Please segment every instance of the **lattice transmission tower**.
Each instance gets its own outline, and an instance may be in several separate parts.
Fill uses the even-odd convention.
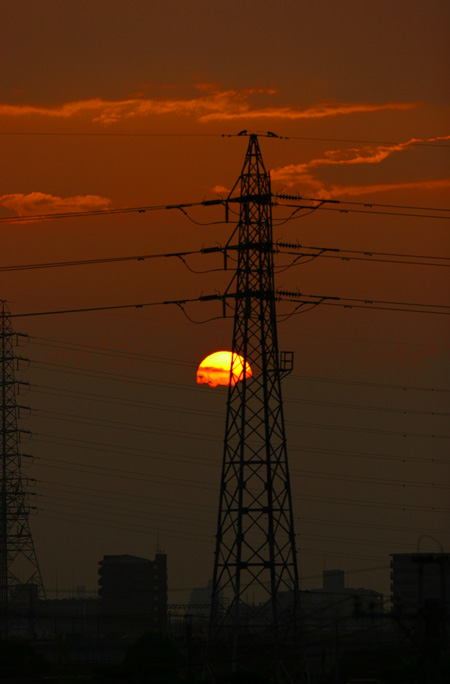
[[[281,378],[292,370],[293,353],[278,350],[272,228],[272,203],[270,177],[265,169],[257,136],[251,134],[241,175],[235,186],[240,188],[240,216],[238,226],[239,237],[232,353],[245,359],[240,381],[229,384],[213,580],[212,602],[207,660],[209,672],[213,680],[230,670],[259,670],[276,682],[296,682],[295,667],[298,578],[291,494],[281,388]]]
[[[18,428],[19,411],[26,409],[18,404],[17,395],[20,387],[26,384],[16,380],[15,373],[21,362],[27,360],[16,355],[14,349],[19,337],[27,337],[13,331],[10,312],[5,302],[0,300],[0,456],[1,462],[0,521],[0,636],[4,639],[10,635],[10,624],[16,614],[17,605],[31,604],[33,598],[45,597],[44,589],[29,524],[30,507],[29,498],[31,493],[27,490],[28,480],[22,474],[22,459],[25,455],[20,452],[21,435],[25,432]]]

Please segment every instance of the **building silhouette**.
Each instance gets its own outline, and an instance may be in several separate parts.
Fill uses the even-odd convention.
[[[106,555],[99,563],[100,633],[107,638],[121,638],[132,636],[136,637],[148,630],[165,631],[167,626],[167,554],[157,553],[154,561],[126,554],[122,555]]]
[[[157,553],[154,561],[126,554],[106,556],[99,562],[99,585],[97,597],[86,597],[85,588],[77,588],[77,596],[52,599],[40,599],[35,583],[16,585],[12,597],[14,610],[10,610],[10,636],[39,640],[42,650],[51,661],[54,655],[54,643],[56,637],[80,652],[93,651],[102,662],[102,651],[120,643],[125,648],[146,631],[167,631],[167,554]]]
[[[450,553],[402,553],[398,554],[391,554],[391,586],[392,602],[395,609],[406,615],[413,615],[430,609],[434,606],[439,606],[446,610],[447,615],[450,614]]]
[[[303,620],[307,620],[310,624],[314,623],[321,624],[328,621],[347,620],[362,616],[379,616],[385,612],[383,605],[384,599],[383,594],[372,589],[345,587],[345,573],[342,569],[323,570],[322,581],[322,588],[303,591],[301,595],[301,613]]]

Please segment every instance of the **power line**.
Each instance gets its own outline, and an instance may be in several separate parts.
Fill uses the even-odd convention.
[[[123,430],[155,435],[169,435],[189,439],[199,439],[203,441],[207,441],[220,442],[221,440],[214,435],[177,430],[173,428],[168,429],[158,428],[149,428],[148,425],[136,424],[126,422],[103,419],[94,420],[86,416],[81,416],[77,414],[71,414],[60,412],[49,411],[42,409],[32,409],[33,413],[41,414],[48,419],[71,423]]]
[[[197,501],[183,502],[178,499],[169,503],[168,499],[152,495],[145,496],[137,494],[134,490],[131,495],[124,495],[123,491],[111,490],[67,483],[63,485],[59,482],[37,480],[40,489],[45,489],[49,491],[66,492],[79,497],[79,492],[74,490],[80,490],[84,495],[96,499],[103,498],[113,502],[122,501],[130,503],[156,504],[158,509],[165,508],[172,510],[198,509],[204,511],[215,511],[215,507]],[[303,522],[319,525],[369,529],[391,530],[416,533],[423,532],[442,534],[447,534],[447,529],[436,529],[411,527],[390,525],[385,525],[378,523],[359,522],[354,520],[341,520],[306,517],[302,515],[297,518]],[[55,485],[53,488],[43,485],[42,482]],[[181,514],[176,513],[177,520]]]
[[[165,460],[167,456],[181,463],[192,462],[193,457],[185,457],[169,452],[152,449],[148,450],[120,446],[97,441],[96,442],[33,432],[33,441],[56,446],[68,446],[72,448],[87,450],[102,453],[115,454],[121,456],[133,456],[150,459]],[[416,463],[431,465],[441,464],[448,465],[448,460],[434,457],[417,457],[411,456],[405,457],[373,452],[344,450],[338,449],[290,445],[290,450],[304,454],[335,455],[345,458],[355,458],[360,459],[390,461],[407,464]],[[207,466],[216,465],[216,460],[201,457],[198,462]],[[47,437],[47,439],[40,438]]]
[[[312,423],[304,421],[292,421],[291,424],[316,429],[351,432],[369,434],[374,434],[395,436],[420,438],[441,439],[450,439],[450,435],[435,434],[427,433],[419,433],[404,431],[385,430],[377,429],[364,428],[318,423]]]
[[[110,310],[115,310],[136,308],[136,309],[148,307],[168,305],[174,305],[181,306],[187,303],[198,302],[203,300],[207,301],[205,297],[200,298],[182,299],[176,300],[130,304],[82,308],[53,311],[35,312],[31,312],[20,314],[13,314],[12,317],[23,317],[49,315],[56,315],[89,312],[94,312]],[[215,295],[207,298],[208,299],[215,300],[219,299],[219,295]]]
[[[318,206],[313,208],[319,211],[330,211],[345,214],[352,213],[367,214],[391,216],[421,218],[445,220],[450,220],[450,216],[429,214],[425,214],[406,212],[398,212],[378,210],[367,209],[339,208],[324,206]],[[292,207],[296,205],[281,204],[280,206]],[[444,208],[443,211],[450,211]]]
[[[345,409],[380,412],[387,413],[395,413],[405,415],[416,415],[431,416],[450,417],[450,412],[421,411],[411,409],[391,408],[379,406],[370,406],[363,404],[351,404],[336,402],[312,400],[308,399],[287,399],[284,403],[297,403],[310,406],[326,406],[334,408]]]
[[[358,451],[356,452],[346,449],[337,449],[289,445],[290,450],[305,453],[311,453],[325,455],[332,455],[337,454],[342,457],[375,460],[394,461],[406,463],[415,463],[438,464],[448,465],[448,460],[432,457],[428,458],[424,457],[402,456],[395,456],[391,454],[382,454],[375,452]]]
[[[427,506],[412,504],[403,504],[396,502],[383,502],[370,500],[366,498],[362,499],[355,499],[340,497],[332,497],[316,495],[311,495],[310,490],[308,492],[296,495],[292,498],[298,499],[323,502],[323,501],[340,506],[345,505],[366,507],[373,508],[387,508],[395,510],[404,511],[410,510],[437,513],[450,513],[450,508],[444,508],[431,505]]]
[[[73,442],[82,442],[96,446],[80,446],[80,444],[74,444],[70,446],[102,452],[114,453],[120,456],[126,456],[132,454],[141,458],[161,460],[183,463],[191,463],[195,461],[207,466],[216,465],[216,459],[188,457],[183,457],[172,452],[134,449],[130,451],[125,447],[118,447],[123,451],[118,451],[116,446],[98,442],[84,442],[84,440],[69,440]],[[437,483],[396,480],[385,478],[363,477],[354,475],[341,475],[337,473],[327,473],[322,471],[318,473],[297,468],[292,471],[313,477],[340,479],[351,481],[364,481],[375,483],[398,485],[403,487],[410,486],[432,487],[437,489],[449,487]],[[392,457],[374,454],[367,454],[370,458],[377,457],[389,460],[416,462],[430,462],[430,459],[423,459]],[[330,449],[331,450],[311,449],[314,453],[341,453],[347,456],[355,456],[362,457],[366,454]],[[60,442],[44,440],[37,440],[52,444],[68,443],[67,439],[56,437]],[[307,452],[309,448],[293,447],[293,449]],[[311,426],[311,424],[291,422],[289,424]],[[112,452],[109,447],[102,450],[102,446],[113,447]],[[322,428],[322,425],[313,424],[313,426]],[[336,428],[346,430],[353,428]],[[440,462],[445,460],[436,459]],[[437,462],[433,458],[433,463]]]
[[[38,364],[43,368],[50,369],[55,372],[66,373],[88,377],[103,378],[108,380],[112,379],[117,381],[126,380],[127,383],[136,384],[140,384],[159,387],[163,385],[190,391],[199,391],[199,387],[194,384],[190,385],[181,383],[176,383],[164,380],[157,382],[153,381],[148,378],[140,378],[108,371],[102,371],[97,369],[86,372],[81,371],[78,367],[64,364],[47,363],[35,359],[31,361],[34,364]],[[431,387],[368,382],[364,381],[344,379],[328,378],[320,376],[310,376],[292,373],[291,376],[294,380],[360,386],[387,389],[421,391],[436,393],[450,393],[450,388],[435,388]],[[160,360],[165,360],[165,357],[154,357]]]
[[[153,516],[145,511],[133,510],[128,508],[113,506],[107,506],[93,502],[84,503],[85,510],[89,519],[97,519],[97,512],[100,508],[101,514],[108,515],[113,515],[116,510],[121,512],[119,523],[122,523],[122,517],[134,518],[144,522],[147,518],[147,524],[160,524],[160,519],[170,524],[173,518],[176,518],[177,529],[186,521],[193,522],[195,530],[207,530],[211,536],[214,530],[212,525],[208,523],[205,524],[205,518],[191,518],[183,516],[158,515]],[[356,545],[371,545],[384,547],[393,545],[389,542],[338,536],[339,538],[326,535],[320,535],[302,532],[297,535],[299,540],[308,539],[339,542],[346,541]],[[44,495],[44,500],[49,501],[50,505],[57,507],[64,512],[68,509],[75,509],[79,512],[79,505],[61,497],[48,495]],[[410,543],[400,543],[396,542],[396,546],[407,547],[411,547]],[[162,528],[163,532],[172,531],[172,529]],[[93,517],[89,512],[89,508],[95,514]],[[129,524],[134,524],[131,520]],[[110,507],[112,511],[108,511]],[[114,522],[113,518],[110,522]]]
[[[336,258],[345,261],[356,260],[389,263],[448,267],[450,263],[435,263],[439,261],[450,262],[450,257],[398,253],[378,252],[370,250],[352,250],[326,247],[308,246],[302,245],[298,243],[287,243],[279,241],[276,242],[274,251],[278,254],[286,254],[295,256],[301,250],[314,250],[316,253],[307,253],[301,252],[299,256],[306,258]],[[432,260],[431,264],[423,260]]]
[[[85,516],[81,513],[68,513],[74,517],[69,518],[65,517],[59,517],[60,510],[56,510],[46,507],[40,510],[40,516],[56,518],[64,521],[73,522],[80,522],[84,524],[93,525],[103,527],[111,527],[115,530],[132,531],[138,531],[145,532],[148,536],[149,530],[149,526],[136,523],[128,525],[122,521],[118,523],[98,517],[93,518],[98,522],[93,522],[91,514]],[[207,543],[211,543],[211,539],[205,538],[204,533],[202,536],[183,532],[183,534],[176,534],[173,530],[162,528],[159,526],[154,530],[155,534],[159,531],[164,533],[165,536],[172,537],[176,539],[184,539],[188,538],[192,540]],[[46,512],[57,515],[45,516]],[[43,510],[44,515],[41,514]]]
[[[31,270],[53,268],[94,265],[113,263],[118,263],[132,261],[138,262],[147,260],[165,258],[178,258],[181,260],[186,256],[218,252],[223,252],[225,248],[217,247],[211,247],[198,250],[193,250],[169,253],[147,254],[117,257],[80,260],[53,262],[48,262],[32,264],[26,264],[0,267],[0,272],[6,272],[24,270]],[[229,246],[226,249],[231,249]]]
[[[137,359],[151,362],[155,361],[177,366],[183,366],[193,368],[197,368],[197,363],[190,362],[179,359],[150,355],[140,352],[126,352],[122,350],[98,346],[75,343],[34,336],[30,336],[29,339],[37,341],[36,344],[52,348],[63,349],[68,349],[79,353],[96,354],[107,356],[130,359]],[[335,406],[341,408],[350,408],[360,410],[369,410],[407,414],[438,416],[446,416],[450,414],[432,411],[420,411],[409,409],[390,409],[386,407],[357,404],[347,404],[310,400],[288,399],[286,403],[299,403],[311,405],[320,405]],[[117,399],[120,404],[126,403],[122,397],[113,397],[109,394],[105,395],[94,394],[90,392],[76,391],[77,396],[81,394],[87,397],[103,398],[109,400]],[[353,382],[321,378],[314,378],[299,375],[300,379],[347,383]],[[39,387],[45,389],[58,390],[59,388],[33,384],[32,388]],[[152,402],[134,402],[130,405],[141,404],[147,404],[154,407],[159,405]],[[389,385],[385,387],[407,389],[407,386]],[[436,391],[431,388],[423,388],[411,387],[411,389],[418,389]],[[372,386],[386,386],[368,383]],[[357,384],[367,384],[357,380]],[[191,385],[184,386],[191,389]],[[209,416],[214,414],[208,411]],[[113,403],[111,400],[106,403]]]
[[[345,261],[355,260],[374,261],[381,261],[385,263],[400,263],[416,265],[437,266],[446,266],[450,264],[434,263],[428,263],[424,261],[411,261],[414,259],[444,261],[450,261],[450,257],[424,255],[378,252],[370,250],[345,250],[337,248],[309,246],[293,243],[276,242],[274,252],[280,254],[297,255],[298,251],[289,250],[315,250],[317,254],[302,254],[303,257],[326,258],[338,258]],[[96,265],[112,263],[135,262],[164,258],[179,258],[186,267],[187,265],[183,260],[184,256],[201,255],[219,253],[225,255],[230,251],[236,251],[238,247],[228,245],[223,247],[218,246],[186,251],[167,253],[134,255],[128,256],[79,260],[0,266],[0,272],[10,272],[24,270],[35,270],[68,267]],[[379,259],[375,257],[389,257],[385,259]],[[216,270],[228,270],[224,267]],[[326,252],[333,252],[333,254],[326,254]],[[359,259],[354,255],[361,255]],[[279,248],[288,248],[283,250]]]
[[[66,438],[55,435],[47,435],[43,433],[34,433],[33,440],[41,443],[58,446],[66,446],[78,450],[82,449],[102,453],[112,454],[128,458],[131,456],[151,461],[156,460],[160,460],[166,462],[169,460],[173,462],[185,464],[190,464],[194,461],[209,467],[217,465],[217,459],[201,457],[186,456],[175,453],[171,451],[163,451],[152,448],[147,450],[143,449],[129,447],[125,447],[115,444],[110,444],[103,442],[82,440],[66,437]],[[35,439],[34,435],[48,437],[51,439]],[[37,457],[38,461],[42,457]]]
[[[355,261],[381,263],[403,265],[408,265],[432,267],[449,267],[450,264],[421,261],[415,261],[404,259],[382,258],[367,256],[360,256],[362,257],[321,253],[323,254],[305,254],[301,255],[301,258],[307,258],[310,260],[318,258],[336,259],[344,262],[351,261]],[[429,257],[432,259],[440,259],[440,257]],[[299,262],[299,265],[303,265],[305,262]],[[442,256],[442,260],[447,258]],[[288,252],[279,252],[282,253],[290,253]],[[291,265],[296,265],[295,262]]]
[[[286,301],[303,305],[315,305],[338,306],[346,308],[359,308],[389,311],[398,311],[414,313],[448,315],[448,311],[430,310],[434,309],[450,309],[450,306],[437,304],[389,301],[385,300],[348,298],[325,295],[313,295],[280,290],[275,294],[277,301]],[[237,294],[231,293],[204,295],[199,297],[174,300],[168,300],[128,304],[78,308],[58,310],[50,310],[38,312],[29,312],[11,315],[13,318],[52,315],[63,315],[77,313],[84,313],[137,308],[136,309],[158,306],[175,305],[184,311],[183,306],[190,303],[220,301],[225,305],[226,300],[236,298]],[[213,318],[220,318],[227,317],[222,315]]]
[[[136,475],[129,475],[130,471],[121,469],[102,466],[94,466],[90,464],[80,464],[80,467],[67,467],[61,464],[61,459],[53,461],[44,457],[43,461],[49,461],[49,463],[41,463],[39,467],[61,470],[65,470],[76,473],[83,473],[91,475],[101,475],[107,472],[109,477],[142,482],[151,482],[160,486],[165,485],[186,487],[186,483],[195,488],[213,491],[215,486],[210,482],[199,481],[198,479],[192,480],[184,478],[177,478],[134,471]],[[397,502],[374,501],[366,498],[362,499],[313,495],[308,489],[308,493],[294,494],[292,498],[313,501],[323,501],[341,506],[346,505],[381,508],[405,511],[405,510],[444,513],[450,512],[450,509],[433,505],[411,504],[404,504]]]
[[[0,131],[0,135],[7,136],[38,136],[77,137],[213,137],[224,138],[223,134],[219,133],[197,133],[151,132],[107,132],[103,131],[95,132],[65,132],[49,131],[45,132],[39,131],[18,132],[10,131]]]
[[[159,205],[150,205],[112,209],[96,209],[80,211],[59,212],[44,214],[36,214],[8,217],[0,217],[0,222],[9,223],[47,220],[51,220],[65,218],[72,218],[92,216],[102,216],[123,214],[130,213],[144,213],[152,211],[171,210],[181,210],[194,207],[220,205],[224,204],[224,199],[216,199],[212,200],[205,200],[201,202],[182,203]],[[226,201],[238,201],[233,198]]]
[[[95,216],[106,216],[133,213],[144,213],[152,211],[179,210],[190,218],[185,209],[191,208],[223,205],[226,209],[229,203],[242,203],[242,197],[229,197],[192,202],[155,205],[146,205],[113,209],[96,209],[80,211],[58,212],[43,214],[33,214],[18,216],[12,216],[0,217],[0,223],[15,223]],[[309,198],[307,201],[319,202],[317,206],[284,204],[277,201],[270,203],[276,206],[282,206],[296,209],[337,211],[343,213],[359,213],[411,217],[443,219],[449,220],[450,216],[442,216],[431,214],[424,214],[405,212],[393,212],[374,210],[373,207],[388,207],[402,209],[403,205],[385,205],[373,203],[358,203],[368,209],[334,208],[323,204],[359,204],[342,200]],[[450,211],[450,209],[442,208],[417,207],[418,211]],[[298,196],[279,194],[272,197],[287,198],[292,201],[299,201]],[[212,225],[218,223],[228,223],[227,217],[222,221],[216,221],[210,224],[203,225]]]
[[[151,362],[155,361],[177,366],[182,366],[196,368],[198,364],[193,362],[184,361],[180,359],[151,355],[140,352],[129,352],[118,349],[104,347],[96,345],[89,345],[35,336],[27,337],[39,346],[43,346],[51,348],[64,349],[81,353],[94,354],[116,358],[136,359]]]
[[[343,475],[340,473],[332,473],[324,471],[313,471],[295,468],[290,471],[294,474],[310,478],[339,480],[351,482],[363,482],[378,485],[387,486],[395,486],[404,488],[417,487],[427,489],[450,489],[450,485],[429,482],[406,480],[401,480],[390,478],[384,478],[373,476]]]
[[[99,522],[94,522],[91,517],[83,518],[79,515],[73,518],[74,514],[68,513],[73,517],[62,516],[60,511],[49,508],[45,508],[40,510],[39,517],[47,519],[86,525],[97,527],[144,534],[148,537],[149,531],[148,526],[140,526],[136,523],[131,525],[121,524],[113,524],[109,521],[102,521],[98,518],[95,519]],[[326,556],[332,556],[341,558],[347,558],[380,561],[381,555],[373,556],[344,552],[335,552],[327,551]],[[212,541],[204,536],[198,536],[190,535],[189,538],[196,542],[200,542],[211,545]],[[301,550],[311,555],[318,555],[323,557],[324,552],[309,548],[302,545]],[[186,539],[188,535],[178,535],[170,531],[163,530],[165,536],[177,539]],[[348,571],[347,574],[367,571],[367,572],[379,569],[388,569],[389,565],[383,565],[378,567],[365,570]],[[319,576],[303,577],[303,579],[314,579]],[[183,588],[178,591],[188,591],[190,588]],[[176,591],[173,588],[169,591]]]
[[[184,487],[188,484],[195,488],[213,490],[214,488],[212,482],[207,482],[185,478],[178,478],[148,473],[144,472],[134,471],[135,475],[130,475],[130,469],[121,469],[89,464],[74,464],[80,467],[73,467],[68,467],[61,464],[68,462],[61,459],[53,460],[48,458],[42,457],[39,464],[39,468],[48,468],[88,474],[91,475],[104,475],[106,473],[111,477],[119,478],[122,480],[129,480],[143,482],[151,482],[160,486],[165,485]]]
[[[371,539],[360,539],[356,538],[339,536],[338,538],[334,536],[324,535],[318,535],[310,533],[302,533],[296,534],[301,544],[301,539],[306,539],[307,541],[314,540],[318,540],[337,543],[348,542],[353,545],[387,547],[392,548],[391,542],[382,541],[378,541]],[[411,549],[411,543],[396,542],[396,548],[406,548]]]
[[[223,418],[222,413],[209,410],[188,408],[159,402],[152,402],[136,400],[131,401],[109,395],[104,395],[90,392],[61,390],[58,388],[41,385],[34,383],[29,390],[40,394],[78,399],[81,396],[87,400],[114,405],[161,410],[169,410],[175,412],[181,412],[187,414],[204,415]],[[305,399],[285,399],[283,403],[287,404],[291,403],[312,406],[325,406],[334,408],[391,413],[395,413],[403,415],[418,415],[438,417],[450,417],[450,412],[442,412],[418,410],[398,408],[391,408],[380,406],[370,406],[362,404],[349,404],[337,402],[324,401]],[[118,358],[132,358],[128,356]],[[44,391],[49,389],[54,391]]]
[[[151,462],[158,461],[176,463],[187,465],[191,465],[194,463],[208,467],[215,467],[217,464],[217,460],[205,458],[181,456],[169,451],[163,451],[152,449],[146,452],[139,453],[138,449],[126,451],[126,447],[118,446],[108,449],[97,446],[88,446],[84,444],[78,444],[76,440],[66,439],[55,437],[59,441],[44,439],[33,440],[41,443],[54,446],[69,446],[69,448],[76,449],[77,453],[81,450],[93,451],[99,455],[105,453],[109,455],[116,455],[127,459],[131,456],[134,458],[141,458]],[[39,463],[43,457],[38,456],[35,460]],[[102,444],[99,441],[92,444]],[[74,461],[65,461],[71,463]]]
[[[114,420],[100,419],[93,419],[88,416],[86,416],[42,409],[32,409],[33,413],[40,414],[49,419],[88,425],[95,425],[101,427],[109,427],[120,430],[129,430],[155,434],[170,434],[176,436],[191,438],[197,438],[208,441],[220,441],[213,435],[176,430],[172,428],[168,430],[161,428],[149,428],[148,425],[136,424]],[[303,427],[350,432],[396,436],[421,438],[442,439],[450,439],[450,435],[376,429],[308,422],[306,421],[290,421],[290,424]]]
[[[162,385],[189,391],[198,391],[197,385],[189,385],[180,383],[176,383],[168,381],[152,381],[147,378],[139,378],[121,374],[113,373],[108,371],[92,370],[88,372],[83,372],[73,366],[61,364],[41,362],[35,359],[31,361],[34,364],[39,364],[40,368],[54,372],[64,373],[74,375],[78,375],[84,377],[90,377],[98,379],[112,380],[120,382],[124,380],[130,384],[138,384],[148,386],[154,386],[161,387]]]
[[[208,410],[191,408],[158,402],[136,401],[132,402],[115,398],[110,398],[106,395],[96,394],[84,392],[77,392],[77,395],[73,394],[58,392],[37,391],[40,394],[69,398],[70,399],[77,399],[82,398],[89,401],[95,401],[97,405],[99,402],[103,404],[111,404],[119,406],[125,406],[135,408],[142,408],[154,411],[168,411],[172,413],[181,413],[187,415],[194,415],[205,416],[222,419],[223,415],[218,412]],[[33,385],[33,387],[39,387],[39,385]]]
[[[378,388],[387,389],[394,389],[403,391],[408,390],[431,392],[439,392],[450,393],[450,388],[443,388],[441,389],[422,386],[402,385],[383,383],[378,383],[344,379],[335,379],[316,376],[309,376],[293,373],[292,378],[303,381],[305,380],[336,384],[340,384]]]
[[[386,525],[375,523],[369,523],[365,521],[359,523],[354,520],[350,520],[338,521],[334,519],[327,519],[313,518],[302,516],[298,516],[299,520],[317,525],[322,525],[343,527],[347,527],[351,528],[358,527],[365,529],[386,530],[393,531],[391,530],[415,533],[420,532],[442,534],[448,534],[448,529],[436,529],[424,528],[397,526],[390,524]]]
[[[276,294],[278,301],[284,301],[292,303],[299,303],[301,307],[296,307],[292,313],[287,315],[288,318],[296,313],[302,313],[300,308],[306,305],[320,306],[318,305],[343,307],[347,309],[357,308],[362,309],[370,309],[386,311],[397,311],[415,313],[441,315],[449,315],[448,308],[450,311],[450,305],[380,300],[369,298],[365,299],[357,298],[351,298],[323,295],[313,295],[305,294],[293,291],[287,291],[279,290]],[[412,308],[414,307],[423,307],[421,308]],[[441,312],[439,309],[445,309]]]
[[[146,458],[162,459],[167,456],[172,457],[180,462],[191,462],[193,457],[185,457],[175,453],[153,449],[149,450],[122,446],[101,441],[91,441],[37,432],[33,432],[33,441],[58,446],[68,446],[74,448],[114,454],[121,456],[134,456]],[[407,464],[418,463],[432,465],[440,464],[447,465],[448,460],[434,457],[398,456],[376,452],[370,452],[359,450],[357,452],[346,449],[340,449],[300,446],[290,444],[290,450],[304,454],[335,455],[346,458],[352,458],[374,460],[390,461]],[[202,457],[199,462],[206,465],[216,464],[216,460]]]
[[[435,211],[450,212],[450,208],[442,207],[429,207],[413,205],[407,205],[391,204],[371,202],[363,202],[348,200],[340,200],[329,198],[317,198],[305,197],[298,195],[291,195],[283,193],[276,193],[273,197],[293,201],[307,201],[316,202],[322,204],[341,204],[371,208],[375,207],[379,208],[404,209],[422,211]]]
[[[187,507],[192,510],[196,508],[210,511],[214,511],[216,507],[201,503],[197,500],[188,502],[182,502],[177,499],[169,503],[166,497],[162,498],[153,495],[145,496],[140,495],[133,491],[133,494],[129,496],[124,495],[122,491],[101,489],[87,486],[83,486],[66,483],[62,486],[60,482],[54,482],[46,480],[45,483],[55,485],[55,490],[40,484],[39,487],[53,491],[66,491],[72,494],[77,494],[71,490],[81,490],[84,495],[96,498],[104,498],[114,502],[120,500],[131,503],[139,499],[143,503],[156,503],[158,508],[165,507],[171,509],[179,509],[183,510]],[[305,522],[312,523],[318,525],[336,526],[354,528],[392,530],[415,533],[420,532],[432,532],[438,534],[446,534],[448,530],[442,529],[436,529],[399,526],[368,523],[364,521],[359,523],[353,519],[348,521],[344,520],[314,518],[302,516],[298,518]],[[89,491],[93,492],[92,494],[86,493]],[[112,496],[104,496],[109,493]],[[178,519],[180,514],[176,514]],[[43,482],[38,480],[39,483]]]
[[[401,488],[417,487],[424,489],[449,489],[450,485],[429,482],[406,480],[401,480],[390,478],[384,478],[373,476],[345,475],[323,471],[313,471],[305,469],[293,468],[290,473],[306,478],[332,480],[339,480],[358,483],[362,482],[374,485],[403,487]],[[207,466],[217,463],[210,459],[204,459],[192,457],[188,459],[173,458],[170,453],[166,453],[166,461],[186,463],[198,462]],[[154,456],[154,453],[163,453],[165,452],[149,452],[149,454],[140,456],[151,460],[160,458],[162,460],[161,456]],[[78,466],[97,468],[102,467],[91,463],[87,464],[79,463]],[[43,457],[39,457],[39,461],[49,462],[53,463],[54,459]],[[73,464],[73,460],[66,460],[58,457],[58,462]],[[109,467],[107,469],[115,472],[117,469]]]
[[[215,137],[219,138],[230,137],[236,137],[221,133],[198,133],[154,132],[113,132],[97,131],[93,132],[55,131],[0,131],[0,135],[4,136],[55,137],[145,137],[151,138],[166,137]],[[303,136],[290,136],[271,136],[285,141],[296,140],[319,142],[350,143],[382,145],[397,146],[407,144],[412,147],[443,148],[450,148],[450,145],[443,143],[428,141],[392,141],[338,138]],[[443,136],[444,139],[448,136]]]
[[[73,490],[80,490],[85,496],[92,497],[96,499],[103,498],[113,501],[122,501],[131,503],[156,504],[158,509],[162,508],[177,509],[183,510],[187,507],[191,510],[198,509],[203,514],[207,511],[211,512],[216,510],[217,507],[198,502],[198,498],[194,501],[180,501],[178,497],[173,501],[168,501],[167,497],[160,497],[153,495],[140,495],[134,490],[131,496],[124,495],[123,491],[111,490],[102,488],[90,487],[86,485],[81,486],[70,483],[63,483],[45,480],[36,480],[39,484],[39,488],[47,489],[50,491],[65,491],[79,497],[80,493],[79,491],[74,492]],[[56,485],[53,489],[42,484],[43,483]],[[432,531],[440,534],[441,530],[427,530],[422,531]]]
[[[128,517],[139,517],[140,521],[146,519],[150,522],[158,522],[162,520],[170,523],[173,519],[178,526],[183,526],[185,522],[189,524],[193,522],[200,527],[207,527],[210,531],[211,527],[210,524],[206,523],[206,519],[204,515],[200,518],[189,517],[185,513],[181,516],[178,514],[162,513],[159,511],[155,514],[147,510],[128,508],[130,507],[118,506],[116,501],[110,505],[96,501],[83,501],[83,511],[87,511],[91,508],[94,512],[99,509],[108,514],[113,514],[117,511],[121,511],[120,516],[124,515]],[[67,499],[67,494],[64,496],[55,495],[54,489],[52,494],[47,494],[39,495],[39,497],[46,501],[52,501],[57,503],[61,503],[70,508],[76,507],[79,512],[80,508],[80,503],[79,499]],[[41,489],[50,489],[45,487],[41,487]]]

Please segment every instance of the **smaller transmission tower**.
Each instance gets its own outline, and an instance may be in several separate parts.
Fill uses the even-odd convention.
[[[5,301],[0,301],[0,452],[1,474],[0,505],[0,638],[7,639],[10,633],[10,622],[15,613],[15,608],[18,604],[31,606],[34,599],[45,594],[29,524],[30,507],[29,502],[29,493],[26,488],[28,481],[22,475],[22,455],[19,451],[22,431],[17,427],[20,410],[24,408],[18,405],[16,396],[22,383],[15,380],[15,373],[20,362],[26,360],[14,354],[14,346],[21,335],[12,331],[11,316]]]

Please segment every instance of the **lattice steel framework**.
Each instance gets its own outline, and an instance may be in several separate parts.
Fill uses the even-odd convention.
[[[298,580],[292,506],[280,378],[292,369],[292,353],[278,351],[274,275],[270,176],[265,169],[257,136],[251,135],[240,180],[240,207],[238,256],[232,352],[245,359],[241,380],[229,386],[215,556],[208,656],[210,673],[252,667],[257,662],[275,682],[293,681],[291,657],[295,645]]]
[[[23,384],[16,381],[15,372],[22,357],[18,357],[13,350],[19,335],[13,331],[9,309],[4,301],[0,301],[0,449],[1,471],[0,512],[0,583],[1,635],[4,639],[8,636],[10,619],[13,615],[14,603],[30,603],[31,598],[45,595],[41,576],[29,524],[30,507],[29,502],[29,493],[26,488],[28,482],[22,475],[22,456],[19,450],[21,432],[18,427],[18,420],[20,408],[17,402],[17,388]]]

